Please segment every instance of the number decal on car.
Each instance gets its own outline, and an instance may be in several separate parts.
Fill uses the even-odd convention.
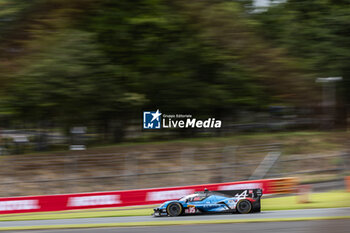
[[[196,208],[194,207],[190,207],[186,209],[185,212],[186,213],[192,213],[190,214],[195,213],[196,213]]]

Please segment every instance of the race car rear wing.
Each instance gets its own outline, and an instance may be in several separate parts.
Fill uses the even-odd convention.
[[[215,194],[215,193],[231,197],[244,198],[250,197],[251,198],[260,198],[262,195],[262,189],[249,189],[231,190],[226,190],[210,191],[206,189],[205,191],[197,192],[195,193],[210,194]]]

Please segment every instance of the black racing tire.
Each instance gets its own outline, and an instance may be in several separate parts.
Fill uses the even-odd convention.
[[[168,215],[173,217],[178,216],[180,216],[183,212],[183,207],[180,203],[176,202],[171,202],[173,203],[168,204],[167,208],[166,208]]]
[[[236,209],[238,213],[243,214],[248,214],[252,209],[252,205],[250,201],[246,200],[240,200],[237,204]]]

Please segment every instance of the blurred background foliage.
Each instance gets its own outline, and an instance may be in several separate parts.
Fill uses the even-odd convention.
[[[141,119],[142,109],[158,109],[170,113],[188,113],[198,117],[234,118],[240,111],[260,111],[271,105],[278,104],[304,108],[317,107],[321,98],[320,87],[315,84],[315,77],[343,76],[343,83],[339,101],[345,109],[350,100],[349,64],[350,56],[350,5],[348,0],[290,0],[271,5],[266,9],[260,10],[254,9],[253,1],[209,0],[196,1],[174,0],[137,0],[131,1],[97,0],[0,0],[0,127],[51,127],[67,129],[75,125],[93,125],[111,141],[122,141],[126,127]]]

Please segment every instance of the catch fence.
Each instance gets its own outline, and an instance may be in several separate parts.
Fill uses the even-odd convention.
[[[90,154],[86,152],[75,152],[46,156],[41,155],[29,156],[24,155],[16,156],[0,156],[0,196],[44,195],[53,194],[90,192],[103,191],[178,186],[239,181],[253,179],[274,178],[299,175],[326,174],[342,175],[349,170],[349,158],[346,153],[338,153],[323,155],[283,155],[281,144],[266,144],[262,145],[236,146],[189,148],[151,151],[151,150],[137,151],[126,153]]]

